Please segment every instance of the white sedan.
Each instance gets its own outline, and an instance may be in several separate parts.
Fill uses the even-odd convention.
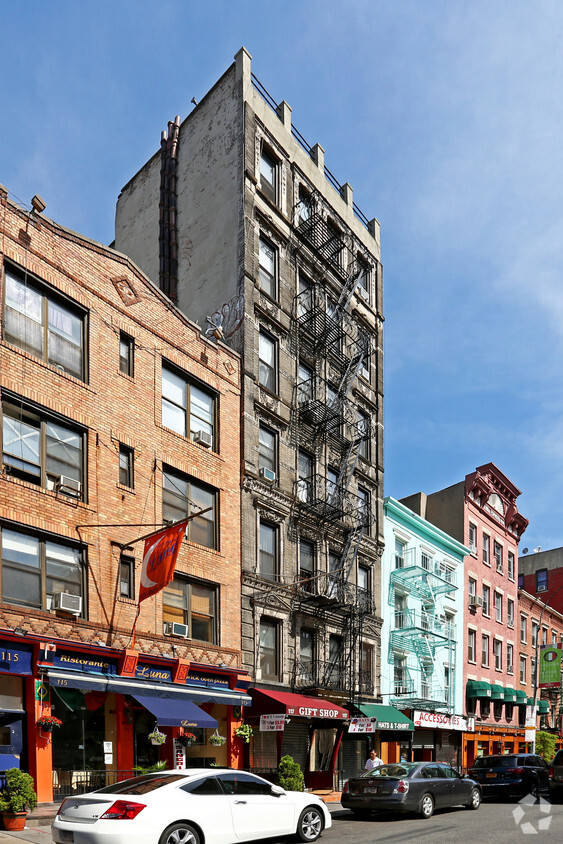
[[[64,800],[52,825],[52,838],[55,844],[233,844],[244,841],[295,834],[304,842],[314,842],[331,823],[331,816],[321,799],[309,793],[287,791],[253,774],[231,769],[194,768],[183,771],[168,771],[138,776],[91,792]]]

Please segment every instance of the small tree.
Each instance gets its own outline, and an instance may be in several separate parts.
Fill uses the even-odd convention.
[[[0,813],[22,813],[34,808],[37,804],[37,796],[35,791],[33,778],[29,774],[22,771],[18,768],[12,768],[5,771],[6,785],[0,790]]]
[[[304,781],[304,777],[301,768],[289,754],[282,757],[278,767],[277,778],[277,784],[281,787],[288,791],[303,791]]]
[[[540,730],[536,734],[536,752],[540,754],[548,764],[553,759],[555,752],[555,748],[557,741],[557,736],[551,733]]]

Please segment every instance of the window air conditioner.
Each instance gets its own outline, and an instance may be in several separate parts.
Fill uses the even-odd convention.
[[[484,603],[484,600],[482,596],[472,595],[469,598],[469,607],[472,608],[483,607]]]
[[[395,695],[400,695],[407,694],[408,691],[406,686],[398,686],[396,687],[395,688]]]
[[[194,433],[193,438],[193,442],[200,444],[206,448],[211,448],[213,444],[213,439],[211,434],[207,431],[199,430]]]
[[[276,473],[272,470],[263,466],[259,471],[259,476],[265,481],[269,483],[274,483],[276,479]]]
[[[369,293],[367,289],[363,287],[359,286],[356,288],[356,292],[359,297],[365,301],[369,301]]]
[[[476,554],[477,552],[477,548],[475,544],[474,543],[470,543],[469,546],[471,554]]]
[[[73,478],[62,475],[55,480],[55,491],[74,497],[79,498],[81,494],[81,482]]]
[[[61,592],[53,595],[53,602],[54,608],[75,615],[80,615],[82,608],[82,597],[68,593]]]
[[[184,624],[174,622],[170,623],[169,622],[164,624],[164,634],[170,636],[174,636],[184,638],[188,638],[188,632],[189,634],[188,626]]]

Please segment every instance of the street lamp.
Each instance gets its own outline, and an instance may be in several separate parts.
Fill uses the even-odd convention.
[[[560,586],[547,596],[543,602],[543,606],[540,615],[538,623],[538,629],[536,634],[535,651],[535,658],[533,682],[533,708],[535,713],[536,705],[536,701],[538,689],[538,669],[539,671],[538,658],[539,644],[542,627],[543,614],[549,605],[549,601],[553,599],[558,592],[563,588],[563,583]],[[532,752],[535,753],[536,745],[536,732],[534,729],[534,739],[532,743]]]

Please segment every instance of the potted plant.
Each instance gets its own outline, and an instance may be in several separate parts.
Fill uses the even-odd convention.
[[[166,739],[166,735],[159,730],[157,726],[152,732],[148,734],[148,738],[150,742],[154,745],[161,745],[165,743]]]
[[[53,716],[47,715],[43,715],[38,718],[36,723],[43,731],[48,732],[52,732],[54,728],[62,726],[63,722],[59,719]]]
[[[182,735],[178,736],[178,741],[181,745],[185,747],[187,746],[191,746],[192,742],[197,738],[193,733],[189,732],[184,732]]]
[[[304,776],[301,768],[290,755],[286,755],[281,758],[278,768],[277,775],[277,784],[287,791],[303,791],[304,781]]]
[[[234,731],[236,736],[242,739],[247,743],[249,743],[250,739],[253,735],[253,728],[247,724],[243,724],[238,727]]]
[[[209,741],[210,744],[216,746],[223,746],[226,742],[226,737],[222,736],[216,729],[215,733],[210,736]]]
[[[34,808],[37,804],[37,797],[34,787],[33,777],[17,768],[12,768],[5,771],[6,784],[0,791],[0,813],[3,817],[4,829],[15,831],[24,829],[28,810]]]

